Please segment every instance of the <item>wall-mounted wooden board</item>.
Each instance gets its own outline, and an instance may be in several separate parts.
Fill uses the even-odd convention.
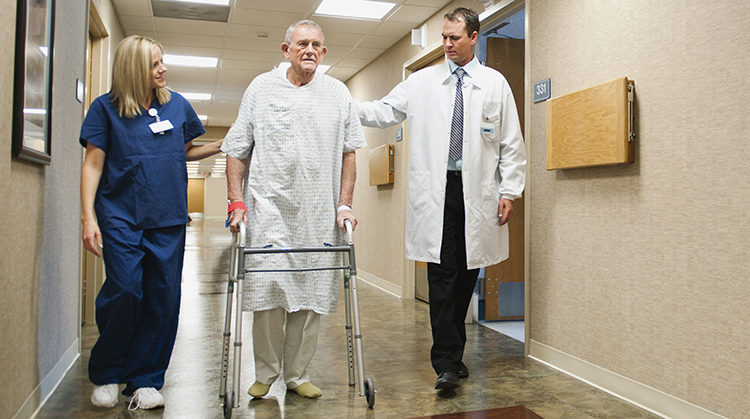
[[[632,133],[632,105],[634,82],[625,78],[621,78],[549,100],[547,104],[547,130],[546,135],[547,157],[546,170],[566,169],[631,163],[635,161],[634,145]]]
[[[371,186],[376,185],[394,184],[394,146],[390,144],[385,144],[385,145],[371,149],[369,152],[369,165],[370,173],[369,182]]]

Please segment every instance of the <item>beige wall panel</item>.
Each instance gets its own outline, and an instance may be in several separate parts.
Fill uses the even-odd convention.
[[[406,185],[405,161],[408,157],[403,141],[395,142],[397,129],[404,126],[401,124],[384,130],[373,128],[364,128],[368,146],[357,153],[358,179],[355,187],[354,212],[359,222],[355,236],[358,249],[357,259],[358,267],[366,272],[400,287],[404,276],[404,243],[405,209],[404,192]],[[397,84],[403,80],[403,67],[406,62],[419,55],[422,51],[420,47],[410,45],[411,37],[409,34],[380,56],[364,69],[346,82],[354,98],[361,101],[377,100],[383,97]],[[393,185],[369,186],[369,150],[388,143],[395,144],[394,181]],[[460,6],[473,8],[482,12],[482,5],[474,1],[453,1],[427,21],[427,45],[433,45],[441,41],[441,36],[443,16],[447,11]]]
[[[550,77],[553,97],[620,77],[636,79],[636,163],[632,165],[547,172],[545,168],[545,104],[531,104],[530,161],[530,186],[534,195],[530,211],[530,339],[730,418],[750,417],[750,389],[745,371],[750,367],[750,311],[748,210],[750,183],[747,104],[750,100],[747,79],[750,56],[744,53],[750,43],[750,3],[727,1],[709,3],[633,1],[617,2],[588,0],[576,2],[530,0],[531,82]]]
[[[205,210],[204,217],[210,217],[227,218],[227,185],[226,178],[222,177],[206,177],[205,202]]]
[[[13,92],[13,65],[2,65],[0,70],[0,149],[5,151],[0,157],[0,206],[3,215],[0,232],[4,239],[0,245],[0,285],[4,291],[0,295],[0,377],[0,392],[6,396],[0,399],[0,417],[13,417],[39,382],[39,372],[36,362],[38,350],[37,339],[39,255],[42,237],[39,225],[42,221],[44,170],[41,166],[11,159]],[[15,45],[15,20],[16,2],[12,0],[0,0],[0,4],[5,12],[0,19],[0,58],[6,63],[14,63]]]
[[[13,65],[0,65],[0,149],[7,150],[0,157],[0,212],[4,215],[0,224],[0,273],[0,286],[4,290],[0,295],[0,390],[4,396],[0,400],[0,418],[13,417],[21,410],[32,413],[49,390],[40,388],[40,382],[67,365],[59,365],[78,338],[80,285],[79,261],[80,211],[78,186],[81,160],[81,148],[77,141],[84,106],[75,99],[75,78],[85,80],[86,2],[66,2],[56,10],[54,77],[52,111],[52,162],[47,167],[10,158],[13,81]],[[0,0],[0,6],[5,12],[0,19],[0,57],[8,64],[14,62],[16,0]]]

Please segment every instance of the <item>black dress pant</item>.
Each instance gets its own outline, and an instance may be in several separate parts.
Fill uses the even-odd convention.
[[[467,270],[465,236],[465,218],[461,172],[448,172],[444,213],[443,234],[439,264],[428,263],[428,274],[430,309],[433,343],[431,351],[431,362],[437,374],[445,370],[458,371],[461,365],[466,340],[465,319],[480,269]]]

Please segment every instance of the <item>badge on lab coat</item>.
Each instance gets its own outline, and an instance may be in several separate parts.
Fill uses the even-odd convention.
[[[490,123],[481,123],[480,128],[480,133],[485,134],[494,134],[495,130],[494,124]]]
[[[149,126],[154,134],[160,133],[173,129],[174,127],[169,120],[163,120],[165,121],[154,122],[156,123],[149,124]]]

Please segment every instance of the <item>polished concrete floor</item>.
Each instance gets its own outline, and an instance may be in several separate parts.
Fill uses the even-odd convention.
[[[369,410],[366,400],[348,383],[343,295],[339,299],[339,312],[323,317],[317,352],[309,368],[313,383],[321,388],[324,396],[313,401],[286,391],[284,384],[277,381],[264,399],[254,400],[245,393],[254,380],[250,313],[244,314],[243,355],[240,407],[233,411],[233,418],[410,418],[522,405],[546,419],[586,419],[597,418],[620,419],[649,419],[657,417],[524,356],[523,343],[478,324],[467,325],[468,344],[464,360],[472,374],[454,393],[442,394],[434,390],[435,375],[428,360],[431,337],[427,304],[415,300],[401,300],[360,280],[359,295],[366,376],[373,378],[377,392],[374,408]],[[119,404],[111,409],[92,407],[89,398],[93,387],[86,375],[88,352],[97,337],[96,327],[87,324],[82,331],[82,355],[38,414],[36,418],[223,418],[221,400],[218,396],[230,234],[223,226],[223,221],[195,219],[189,226],[186,250],[180,325],[175,349],[162,393],[166,400],[166,408],[149,411],[129,411],[122,397]]]

